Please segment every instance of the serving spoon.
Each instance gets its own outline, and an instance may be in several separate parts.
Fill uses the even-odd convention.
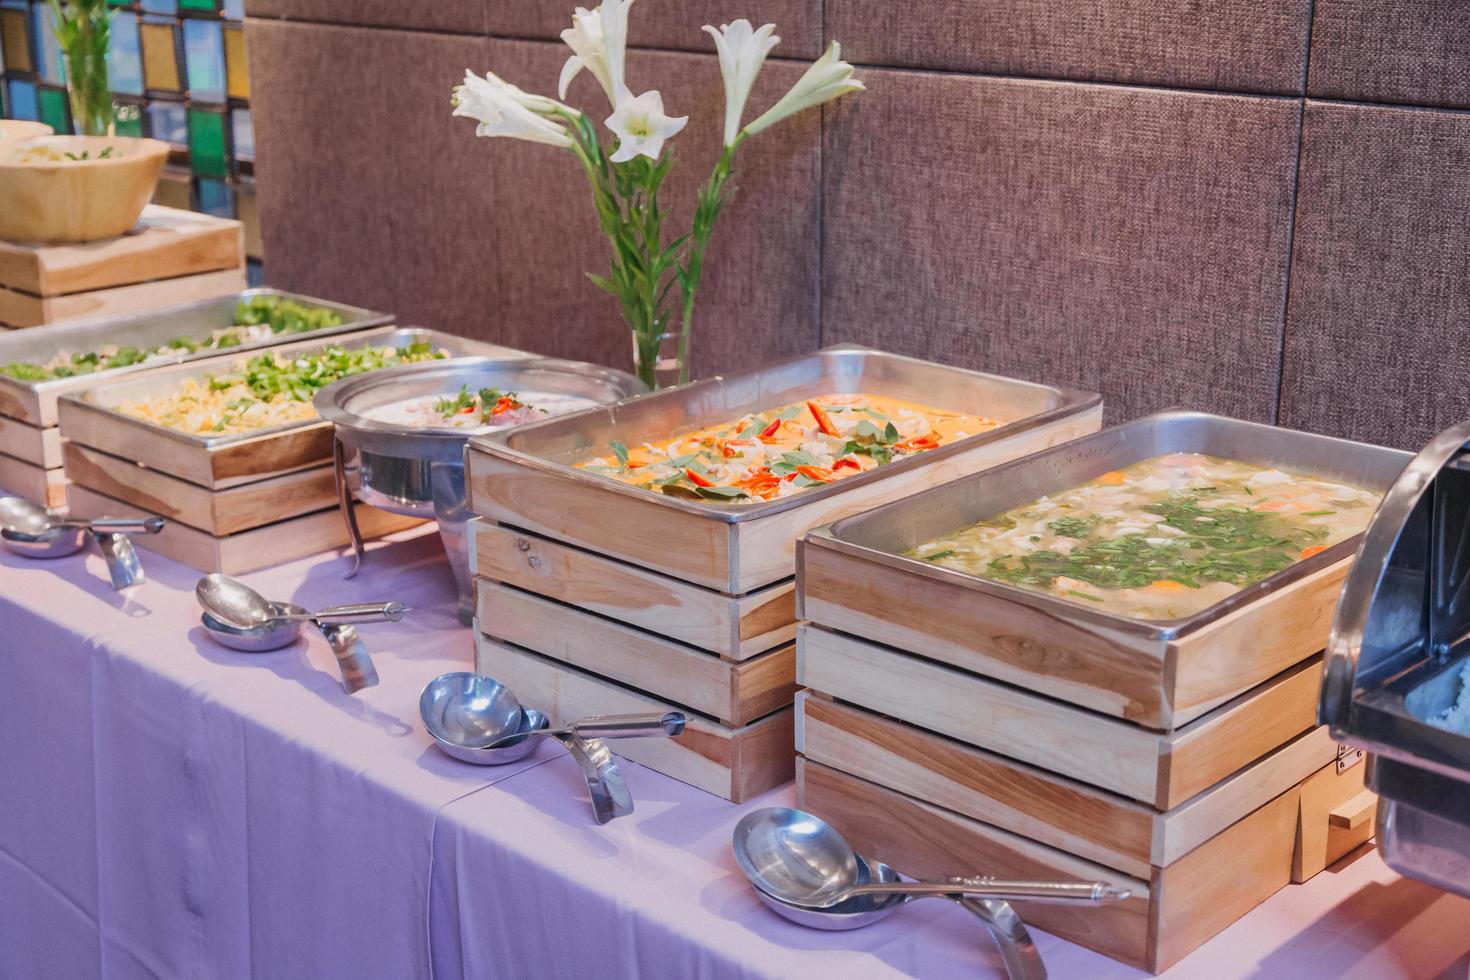
[[[78,520],[55,517],[39,505],[21,497],[0,497],[0,537],[11,550],[31,559],[56,559],[73,555],[84,548],[89,535],[95,539],[106,562],[112,586],[118,591],[144,582],[146,577],[128,533],[159,533],[167,523],[161,517]]]
[[[949,879],[937,882],[860,882],[857,855],[835,829],[810,813],[777,806],[747,813],[737,826],[732,846],[739,864],[756,887],[786,903],[814,910],[826,909],[862,895],[892,894],[949,896],[958,893],[977,898],[1057,904],[1101,905],[1128,898],[1130,893],[1104,882],[1078,882],[1003,880],[987,876]]]

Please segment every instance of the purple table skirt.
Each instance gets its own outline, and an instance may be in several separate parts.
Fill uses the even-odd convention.
[[[867,930],[821,934],[786,923],[764,909],[742,881],[727,848],[732,825],[751,807],[791,801],[790,786],[740,808],[625,761],[638,812],[600,828],[593,823],[576,766],[549,745],[517,765],[486,769],[454,762],[433,748],[417,717],[417,695],[429,678],[473,666],[472,636],[454,622],[453,584],[435,536],[418,531],[376,548],[356,581],[344,582],[345,561],[328,555],[245,577],[262,592],[311,607],[351,599],[400,598],[419,610],[401,625],[364,628],[383,683],[352,698],[342,693],[330,651],[318,636],[273,654],[240,655],[214,645],[198,628],[191,570],[145,553],[150,582],[125,596],[110,591],[98,556],[39,563],[0,553],[0,978],[385,978],[1001,976],[999,959],[971,916],[943,902],[920,903]],[[1371,851],[1272,899],[1170,971],[1180,977],[1434,977],[1453,967],[1470,946],[1470,903],[1396,877]],[[1036,933],[1053,977],[1136,977],[1144,975],[1077,946]]]

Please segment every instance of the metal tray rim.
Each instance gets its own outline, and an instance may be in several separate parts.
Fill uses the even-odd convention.
[[[254,287],[233,293],[125,314],[111,314],[66,321],[60,325],[84,334],[83,327],[118,329],[120,320],[130,324],[135,321],[155,320],[164,316],[211,305],[228,296],[239,302],[257,295],[274,295],[319,307],[331,309],[344,315],[344,324],[303,334],[292,335],[290,339],[273,339],[219,350],[203,351],[116,368],[81,376],[27,382],[0,374],[0,385],[23,391],[44,394],[54,389],[70,389],[90,381],[100,385],[110,383],[137,372],[261,350],[287,343],[330,337],[391,324],[396,318],[391,314],[269,287]],[[127,339],[125,334],[109,336],[108,344]],[[359,319],[345,319],[350,315]]]
[[[625,399],[619,402],[472,438],[469,445],[496,457],[650,503],[727,524],[738,524],[768,517],[866,485],[893,474],[918,468],[1003,438],[1013,436],[1069,416],[1081,414],[1102,404],[1102,395],[952,366],[854,344],[837,344],[746,371],[709,378]],[[507,444],[512,437],[523,437],[541,427],[569,424],[580,416],[612,410],[631,401],[685,394],[752,377],[825,354],[848,352],[858,353],[957,372],[976,378],[1029,386],[1056,394],[1060,402],[1057,406],[951,444],[835,483],[784,499],[724,508],[658,493],[522,451]]]
[[[332,424],[320,415],[314,419],[292,422],[246,432],[209,436],[192,435],[143,419],[121,413],[92,401],[93,392],[109,386],[99,385],[84,391],[63,393],[60,397],[59,402],[74,404],[83,410],[102,413],[141,427],[152,435],[168,439],[197,451],[212,452],[243,442]],[[468,339],[426,328],[398,325],[393,330],[413,331],[433,337],[462,342]],[[369,343],[379,334],[367,337],[339,341],[345,346],[359,342]],[[313,348],[304,348],[301,353],[311,353]],[[321,346],[332,346],[335,342],[328,342]]]
[[[1168,620],[1141,620],[1083,606],[1056,597],[840,539],[842,526],[860,519],[870,519],[881,511],[908,503],[904,499],[808,531],[804,545],[826,548],[849,556],[1035,608],[1061,619],[1101,625],[1162,642],[1175,640],[1196,631],[1289,584],[1355,555],[1364,540],[1362,531],[1311,557],[1300,561],[1189,616]],[[1269,429],[1276,427],[1195,410],[1168,409],[1104,429],[1092,437],[1177,419],[1199,419]],[[1065,444],[992,467],[984,473],[992,479],[1022,466],[1036,466],[1048,456],[1070,448]],[[1358,448],[1369,445],[1339,438],[1311,435]],[[1372,445],[1374,451],[1402,452]]]

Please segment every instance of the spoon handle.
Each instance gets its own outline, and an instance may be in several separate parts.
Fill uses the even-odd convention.
[[[318,622],[339,624],[378,622],[385,621],[396,622],[402,619],[408,609],[404,603],[397,601],[382,603],[362,603],[331,606],[305,618],[315,618]]]
[[[337,660],[344,690],[349,694],[354,694],[363,689],[377,685],[379,678],[371,657],[355,628],[349,625],[318,624],[323,635],[328,641]]]
[[[980,877],[976,878],[959,878],[945,882],[901,882],[854,885],[834,895],[832,904],[860,895],[875,894],[946,895],[961,894],[969,897],[1007,901],[1023,901],[1041,904],[1076,904],[1099,905],[1129,897],[1129,892],[1101,882],[1018,881]]]
[[[684,730],[686,719],[681,712],[591,716],[573,723],[568,728],[578,736],[585,739],[602,738],[629,738],[649,736],[676,736]]]
[[[67,526],[80,526],[98,534],[158,533],[165,525],[165,519],[154,516],[145,518],[100,518],[86,521],[64,522]]]

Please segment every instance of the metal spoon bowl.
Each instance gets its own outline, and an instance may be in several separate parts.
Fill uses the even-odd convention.
[[[467,672],[452,672],[436,678],[426,686],[420,697],[420,712],[426,727],[437,740],[464,749],[485,749],[505,737],[522,732],[527,714],[512,692],[494,678]],[[508,747],[514,751],[519,744]]]
[[[0,528],[0,539],[15,553],[34,559],[56,559],[76,554],[86,546],[87,530],[84,526],[65,525],[49,526],[37,535],[8,525]]]
[[[458,760],[477,765],[501,765],[517,761],[531,754],[537,746],[537,740],[530,735],[549,728],[549,719],[536,709],[523,708],[521,721],[516,735],[489,748],[478,748],[461,745],[446,738],[441,728],[428,717],[424,717],[426,728],[437,744],[445,753]]]
[[[304,621],[300,619],[273,619],[260,626],[243,630],[220,620],[206,610],[201,615],[201,625],[210,636],[222,645],[241,652],[256,653],[267,652],[280,649],[294,643],[299,637]],[[286,614],[305,611],[301,607],[284,603],[271,603],[272,607]]]
[[[732,846],[738,865],[757,890],[784,903],[810,907],[823,905],[822,898],[858,882],[860,865],[856,854],[836,830],[816,816],[793,808],[773,807],[751,811],[735,827]]]
[[[859,895],[826,909],[814,910],[785,902],[757,887],[756,894],[763,904],[782,917],[802,926],[829,931],[844,931],[863,927],[881,921],[911,900],[911,896],[899,894],[878,895],[874,894]],[[865,884],[871,882],[892,883],[900,880],[899,874],[887,865],[857,856],[858,868],[858,882]]]

